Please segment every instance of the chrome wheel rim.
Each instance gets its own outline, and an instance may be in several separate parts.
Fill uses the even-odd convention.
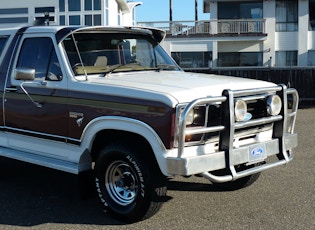
[[[106,171],[105,176],[105,186],[108,193],[112,200],[118,204],[124,206],[131,204],[135,199],[137,194],[138,188],[138,182],[137,175],[134,170],[130,166],[130,165],[123,161],[113,161],[109,166]]]

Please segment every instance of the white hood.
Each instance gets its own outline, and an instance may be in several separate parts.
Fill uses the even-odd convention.
[[[152,71],[146,71],[144,72],[114,73],[104,77],[89,77],[89,82],[93,84],[102,84],[115,88],[116,94],[118,90],[120,95],[123,96],[125,94],[130,97],[155,100],[173,104],[189,102],[197,98],[221,96],[224,89],[229,89],[233,90],[258,88],[274,86],[275,84],[268,82],[261,81],[243,78],[231,77],[209,74],[200,74],[175,71],[162,71],[158,72]],[[123,91],[118,89],[123,87]]]

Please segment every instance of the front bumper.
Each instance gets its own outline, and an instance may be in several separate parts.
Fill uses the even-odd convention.
[[[227,163],[225,159],[229,159],[231,165],[233,166],[242,164],[253,163],[250,158],[250,154],[252,147],[258,144],[254,144],[238,148],[232,150],[232,152],[229,157],[226,156],[226,152],[222,151],[217,152],[208,154],[184,158],[172,157],[167,157],[167,168],[169,173],[173,175],[181,175],[186,176],[204,173],[226,168]],[[247,170],[238,173],[232,177],[213,177],[212,181],[217,180],[214,182],[223,182],[233,180],[249,175],[263,171],[270,168],[285,164],[293,159],[293,154],[291,153],[291,149],[297,146],[297,134],[289,134],[285,136],[284,140],[286,148],[286,152],[281,154],[286,156],[275,162],[264,164],[258,167],[251,168]],[[280,154],[280,146],[279,139],[274,139],[269,141],[259,143],[259,145],[263,145],[266,152],[267,157]]]

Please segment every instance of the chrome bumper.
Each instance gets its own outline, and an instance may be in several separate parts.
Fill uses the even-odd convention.
[[[217,152],[208,154],[191,157],[184,158],[172,157],[167,157],[167,167],[169,174],[176,175],[181,175],[186,176],[207,173],[204,175],[211,178],[207,178],[215,182],[223,182],[237,179],[246,176],[260,172],[277,166],[285,164],[293,159],[293,154],[291,153],[291,149],[297,146],[297,134],[289,134],[285,136],[284,141],[286,151],[281,154],[280,149],[279,139],[276,139],[265,142],[257,143],[260,145],[264,145],[267,157],[279,154],[281,159],[271,163],[264,164],[258,167],[251,168],[247,170],[238,173],[234,175],[229,175],[220,177],[212,176],[209,172],[216,170],[223,169],[228,165],[226,161],[227,157],[224,151]],[[252,163],[250,160],[250,149],[257,144],[237,148],[232,150],[232,154],[230,154],[230,165],[234,166],[241,164]]]

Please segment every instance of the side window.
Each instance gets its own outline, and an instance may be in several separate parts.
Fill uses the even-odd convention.
[[[0,37],[0,55],[1,55],[6,43],[8,39],[8,37]]]
[[[35,78],[43,80],[61,80],[61,70],[52,41],[50,38],[28,38],[24,40],[20,53],[17,65],[17,68],[30,68],[35,69]]]

